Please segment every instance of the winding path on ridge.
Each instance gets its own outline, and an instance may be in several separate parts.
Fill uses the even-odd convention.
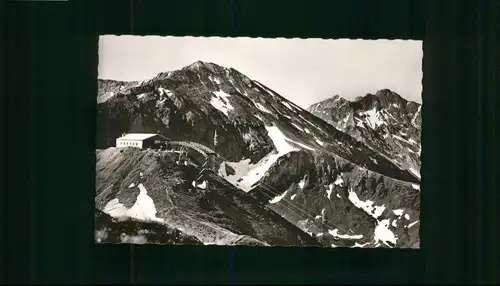
[[[224,158],[208,147],[199,143],[187,141],[170,141],[166,143],[172,146],[178,146],[190,148],[194,150],[199,153],[205,157],[209,157],[210,155],[214,155],[220,158],[225,160],[225,158]]]

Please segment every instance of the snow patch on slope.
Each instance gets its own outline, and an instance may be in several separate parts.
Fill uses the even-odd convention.
[[[302,189],[304,189],[305,183],[305,178],[303,179],[299,182],[299,187]]]
[[[295,110],[290,106],[292,105],[288,104],[288,102],[284,101],[283,101],[281,103],[290,110],[293,111]]]
[[[395,227],[397,227],[397,219],[394,219],[392,222],[392,226]]]
[[[227,176],[226,179],[227,180],[234,185],[247,192],[251,189],[253,185],[259,181],[265,174],[270,167],[275,163],[280,156],[277,154],[269,154],[255,164],[250,164],[250,159],[243,160],[239,162],[227,162],[235,170],[235,174]]]
[[[205,179],[202,183],[198,184],[194,181],[193,182],[193,186],[196,188],[202,189],[206,189],[207,185],[207,181]]]
[[[282,194],[275,197],[268,202],[272,204],[273,204],[277,203],[283,199],[286,195],[288,191],[283,192]]]
[[[263,121],[263,119],[258,115],[252,115],[261,121]]]
[[[364,124],[362,120],[358,118],[355,118],[356,124],[356,126],[363,128],[365,128]]]
[[[145,187],[144,187],[142,183],[138,185],[140,193],[137,197],[137,199],[135,203],[129,210],[135,218],[147,220],[158,221],[163,221],[163,219],[155,217],[157,212],[154,203],[153,199],[149,196]]]
[[[363,112],[360,113],[360,115],[366,116],[366,120],[369,126],[373,129],[384,124],[385,122],[379,118],[379,115],[375,107],[373,109]]]
[[[234,107],[230,104],[228,99],[230,95],[221,90],[220,91],[214,92],[212,93],[216,96],[211,98],[210,104],[217,109],[223,113],[227,116],[229,111],[234,109]]]
[[[277,152],[271,152],[255,164],[250,164],[250,159],[243,160],[239,162],[227,162],[235,171],[234,175],[226,176],[226,180],[244,191],[248,192],[252,187],[256,183],[262,178],[269,169],[278,159],[280,157],[289,153],[290,152],[298,150],[290,145],[287,141],[285,136],[277,126],[266,126],[267,133],[274,145]]]
[[[323,142],[316,137],[314,137],[316,142],[320,145],[323,146],[324,146],[324,142]]]
[[[274,126],[267,126],[265,127],[267,131],[269,136],[273,142],[274,145],[278,151],[279,154],[283,155],[293,151],[297,150],[289,144],[288,144],[286,136],[284,135],[278,127]]]
[[[334,183],[335,185],[342,186],[343,181],[344,182],[342,178],[342,173],[338,175],[337,176],[337,177]]]
[[[158,90],[161,96],[162,95],[168,95],[166,96],[171,97],[173,94],[173,92],[167,89],[160,87],[159,86]]]
[[[100,103],[104,102],[108,100],[114,96],[115,96],[115,93],[113,92],[106,92],[105,94],[100,97],[98,97],[97,102]]]
[[[348,114],[345,118],[340,121],[337,127],[339,129],[343,131],[345,130],[348,124],[348,122],[351,116],[352,116],[351,112],[350,114]]]
[[[328,199],[331,200],[331,195],[333,191],[333,186],[335,185],[331,184],[327,187],[330,187],[326,190]]]
[[[397,209],[392,211],[394,214],[398,216],[402,216],[404,212],[404,210],[402,209]]]
[[[122,204],[118,202],[120,201],[116,198],[111,200],[106,204],[106,205],[103,210],[103,212],[111,216],[112,217],[124,217],[127,211],[126,207]]]
[[[362,209],[376,219],[383,213],[385,209],[385,205],[378,206],[374,206],[374,202],[369,200],[365,201],[361,201],[358,197],[356,193],[351,190],[349,190],[349,200],[358,208]]]
[[[103,211],[112,217],[128,217],[133,218],[144,221],[150,221],[163,222],[163,219],[156,217],[156,208],[153,199],[149,196],[145,187],[144,187],[142,183],[138,185],[140,192],[135,203],[129,210],[122,204],[121,204],[117,198],[113,199],[106,204]]]
[[[419,171],[412,167],[411,166],[408,170],[413,174],[420,179],[421,178],[420,173]]]
[[[360,243],[355,242],[355,246],[354,244],[353,248],[362,248],[370,243],[371,242],[367,242],[363,244],[358,244]]]
[[[302,127],[294,123],[291,123],[295,128],[301,131],[305,131]]]
[[[407,143],[409,142],[405,139],[397,135],[392,135],[392,137],[403,142]]]
[[[260,110],[264,112],[270,114],[274,114],[271,111],[261,104],[257,102],[254,101],[255,106]]]
[[[408,225],[408,228],[410,228],[419,222],[418,220]]]
[[[392,247],[386,242],[392,242],[390,243],[396,244],[397,238],[393,232],[389,229],[389,219],[384,219],[386,220],[379,221],[376,227],[375,226],[374,236],[375,242],[381,242],[385,244],[390,247]]]
[[[328,230],[329,233],[336,238],[347,239],[353,239],[355,240],[363,238],[363,235],[346,235],[348,234],[342,235],[338,233],[338,229],[333,229],[335,230]]]
[[[373,202],[368,200],[363,202],[358,198],[357,194],[350,190],[349,191],[349,199],[355,206],[364,210],[369,214],[373,216],[377,220],[377,224],[374,231],[374,238],[376,243],[380,242],[390,247],[393,247],[387,243],[390,242],[396,245],[397,237],[389,228],[390,220],[386,219],[379,221],[378,218],[383,213],[385,209],[385,205],[379,206],[373,206]],[[403,210],[392,210],[397,215],[401,215],[403,212]],[[395,223],[393,220],[393,226]]]
[[[221,80],[215,77],[211,76],[209,76],[210,81],[215,82],[217,84],[221,84]]]

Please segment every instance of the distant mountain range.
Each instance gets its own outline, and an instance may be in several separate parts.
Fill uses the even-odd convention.
[[[109,216],[105,223],[118,223],[128,216],[128,224],[136,224],[127,236],[142,236],[136,240],[116,238],[113,242],[140,242],[162,243],[157,239],[145,239],[143,224],[147,222],[179,231],[185,240],[167,239],[167,243],[189,243],[265,245],[321,245],[331,247],[419,247],[420,179],[420,104],[408,101],[388,90],[382,90],[350,102],[338,96],[315,104],[304,110],[269,88],[234,69],[199,61],[179,70],[160,73],[152,79],[142,82],[98,81],[96,208]],[[126,132],[159,133],[175,141],[199,143],[218,154],[215,172],[203,172],[204,157],[188,151],[192,164],[178,165],[178,154],[164,150],[144,150],[114,147],[115,138]],[[103,227],[97,226],[99,237],[103,236]]]
[[[375,94],[368,94],[353,101],[349,101],[339,96],[335,96],[331,98],[312,105],[307,109],[311,113],[350,135],[386,157],[397,164],[401,168],[409,170],[413,174],[420,178],[420,159],[421,145],[420,141],[421,127],[421,104],[406,100],[394,92],[386,89],[379,91]]]

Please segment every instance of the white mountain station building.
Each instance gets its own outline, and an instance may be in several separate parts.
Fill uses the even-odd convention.
[[[129,134],[124,134],[120,137],[116,139],[116,147],[124,147],[147,148],[155,148],[166,142],[170,141],[169,139],[161,135],[154,133],[127,133]]]

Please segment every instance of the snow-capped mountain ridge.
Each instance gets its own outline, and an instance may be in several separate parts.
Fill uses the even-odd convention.
[[[393,219],[389,210],[403,207],[413,215],[419,212],[419,192],[411,186],[419,183],[418,177],[398,166],[385,154],[381,154],[369,145],[359,141],[351,135],[336,128],[293,103],[263,84],[246,76],[234,69],[198,61],[181,69],[160,73],[151,79],[137,84],[132,84],[98,104],[98,148],[103,149],[113,146],[115,138],[126,132],[159,132],[175,141],[189,141],[202,144],[214,150],[227,160],[226,164],[234,168],[234,173],[228,174],[222,166],[217,174],[234,186],[248,193],[303,230],[314,235],[322,234],[323,239],[338,239],[340,233],[346,233],[351,229],[358,235],[363,234],[363,245],[371,241],[378,222],[365,210],[353,211],[354,203],[348,199],[349,189],[362,201],[372,201],[375,206],[385,205],[380,221]],[[320,214],[335,217],[334,222],[322,222],[329,226],[331,233],[322,229],[306,214],[295,214],[283,206],[293,202]],[[364,119],[365,129],[380,128],[380,116],[388,117],[390,113],[372,114],[369,109],[350,114],[347,122]],[[259,182],[277,191],[274,201],[259,190]],[[414,245],[414,236],[398,240],[399,245]],[[363,221],[356,227],[349,225],[355,221]],[[337,208],[328,207],[336,199]],[[342,220],[339,212],[345,212],[346,218]],[[346,102],[341,108],[350,107]],[[343,100],[338,96],[334,102]],[[398,226],[396,232],[404,231]],[[365,247],[375,247],[373,243]]]
[[[387,89],[383,89],[373,94],[368,94],[363,97],[359,97],[352,101],[347,100],[337,95],[312,105],[308,109],[311,113],[368,145],[374,150],[381,153],[402,168],[408,170],[419,177],[421,143],[420,145],[421,115],[421,104],[406,100],[398,94]]]
[[[206,63],[198,61],[180,70],[160,74],[154,78],[128,90],[129,93],[141,93],[134,96],[139,100],[145,100],[144,96],[149,93],[149,97],[155,94],[160,97],[159,103],[165,103],[164,93],[171,94],[167,98],[172,100],[174,104],[180,105],[187,100],[199,105],[208,101],[210,105],[225,115],[225,119],[239,124],[243,118],[251,123],[268,126],[278,123],[278,125],[295,123],[295,126],[302,125],[308,126],[307,131],[303,132],[308,138],[314,132],[312,140],[308,140],[310,145],[320,148],[327,146],[316,143],[325,137],[338,137],[351,142],[350,136],[324,125],[319,127],[316,119],[299,107],[257,81],[252,80],[233,69],[226,68],[210,63]],[[185,88],[189,83],[193,92],[186,94],[188,98],[177,98],[174,88]],[[242,110],[257,110],[257,115],[263,120],[258,120],[254,111],[251,118],[249,113]],[[304,138],[293,140],[304,144],[308,142],[302,142]],[[357,148],[368,149],[361,145]],[[326,140],[325,144],[333,144]],[[237,95],[231,95],[235,90]],[[175,85],[169,88],[168,85]]]

